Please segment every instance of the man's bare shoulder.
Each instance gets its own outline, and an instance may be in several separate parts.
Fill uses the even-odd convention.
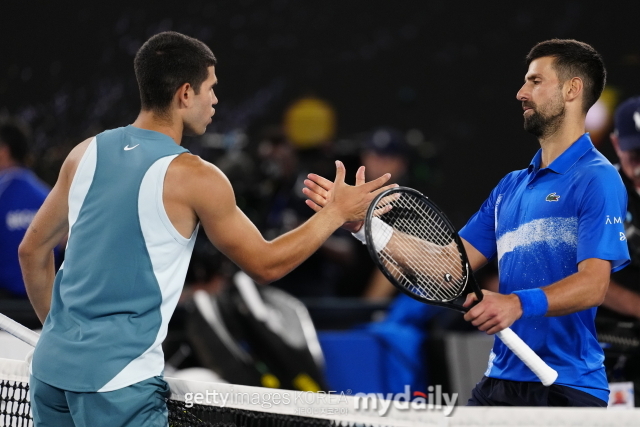
[[[193,198],[200,199],[202,195],[216,193],[217,196],[223,196],[230,192],[232,197],[233,193],[231,185],[227,177],[219,168],[196,155],[189,153],[185,153],[180,155],[171,162],[165,179],[165,183],[172,187],[179,188],[184,195]],[[219,194],[221,192],[226,194]]]
[[[171,164],[169,168],[169,171],[179,177],[191,181],[191,180],[208,179],[222,179],[226,181],[227,179],[223,172],[214,165],[198,156],[190,153],[185,153],[178,156]]]
[[[80,143],[73,148],[68,155],[63,164],[60,175],[66,179],[70,182],[73,177],[82,158],[87,149],[91,142],[95,137],[90,137]]]

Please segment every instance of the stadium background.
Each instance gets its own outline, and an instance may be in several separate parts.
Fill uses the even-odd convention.
[[[337,141],[385,124],[402,130],[419,129],[437,149],[437,161],[424,174],[422,188],[444,207],[457,225],[461,225],[483,200],[495,183],[508,171],[526,166],[536,149],[536,140],[522,131],[521,106],[514,98],[525,73],[523,58],[534,43],[551,37],[574,38],[591,43],[602,53],[608,67],[610,87],[616,89],[621,98],[640,93],[640,36],[637,31],[640,2],[538,1],[531,3],[452,1],[309,1],[273,0],[149,2],[115,0],[108,2],[9,0],[0,5],[0,112],[19,115],[34,127],[39,170],[49,182],[56,177],[58,160],[77,142],[102,129],[131,123],[140,107],[132,67],[133,54],[144,40],[156,32],[172,29],[203,39],[219,58],[219,108],[209,132],[227,132],[243,128],[251,137],[265,125],[280,123],[286,107],[297,98],[311,93],[331,103],[337,114]]]
[[[331,104],[338,122],[332,152],[336,157],[356,155],[363,135],[380,126],[389,126],[404,132],[419,130],[412,159],[414,185],[439,203],[457,226],[463,225],[505,173],[526,166],[538,147],[536,140],[522,130],[522,108],[515,98],[525,73],[524,56],[535,43],[550,38],[574,38],[592,44],[603,56],[609,72],[605,110],[611,112],[618,101],[640,93],[640,36],[637,31],[640,2],[557,1],[517,2],[425,1],[317,1],[269,0],[150,2],[116,0],[105,2],[6,0],[0,6],[0,116],[16,115],[32,126],[35,169],[43,179],[53,185],[62,160],[75,144],[106,129],[132,123],[140,109],[132,63],[134,54],[146,38],[160,31],[174,30],[199,38],[209,45],[218,59],[217,113],[205,136],[185,139],[185,146],[215,163],[237,149],[254,158],[265,129],[281,124],[288,107],[302,97],[315,96]],[[258,224],[262,217],[251,196],[255,175],[238,173],[231,177],[242,208]],[[607,136],[612,124],[607,118],[594,134],[601,150],[615,161]],[[462,353],[468,343],[457,342]]]

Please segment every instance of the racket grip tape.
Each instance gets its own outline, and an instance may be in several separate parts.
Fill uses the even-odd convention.
[[[544,386],[549,386],[553,384],[558,377],[558,373],[541,359],[518,335],[509,328],[506,328],[496,334],[507,347],[529,367],[532,371],[540,380]]]

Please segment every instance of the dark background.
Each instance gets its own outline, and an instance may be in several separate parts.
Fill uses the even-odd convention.
[[[128,124],[135,119],[139,105],[132,63],[136,50],[149,36],[164,30],[175,30],[201,39],[209,45],[218,58],[218,108],[209,132],[227,133],[241,128],[251,137],[266,125],[279,124],[287,105],[300,96],[312,94],[329,101],[336,109],[338,120],[337,141],[385,124],[402,130],[419,129],[437,150],[435,165],[427,171],[422,188],[448,212],[457,225],[463,225],[505,173],[525,167],[537,148],[536,140],[522,130],[521,106],[514,97],[525,76],[524,56],[535,43],[550,38],[575,38],[591,44],[602,53],[609,71],[609,86],[617,90],[621,99],[640,93],[640,2],[567,1],[503,2],[450,1],[266,0],[145,2],[114,0],[107,2],[4,0],[0,4],[0,114],[18,115],[33,127],[38,172],[49,182],[55,180],[60,161],[74,144],[105,129]],[[605,154],[612,155],[605,139],[602,148]]]

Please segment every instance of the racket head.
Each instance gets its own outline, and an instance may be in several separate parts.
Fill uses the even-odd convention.
[[[466,312],[468,308],[462,306],[467,294],[474,291],[480,300],[482,295],[474,279],[462,241],[451,222],[437,205],[417,190],[406,187],[397,187],[385,191],[374,198],[369,207],[365,219],[365,234],[368,250],[373,261],[391,283],[405,294],[421,302]],[[380,240],[380,227],[376,227],[374,217],[383,222],[388,226],[383,233],[390,233],[389,226],[394,231],[394,239],[384,236],[389,242],[381,251],[376,250],[376,239]]]

